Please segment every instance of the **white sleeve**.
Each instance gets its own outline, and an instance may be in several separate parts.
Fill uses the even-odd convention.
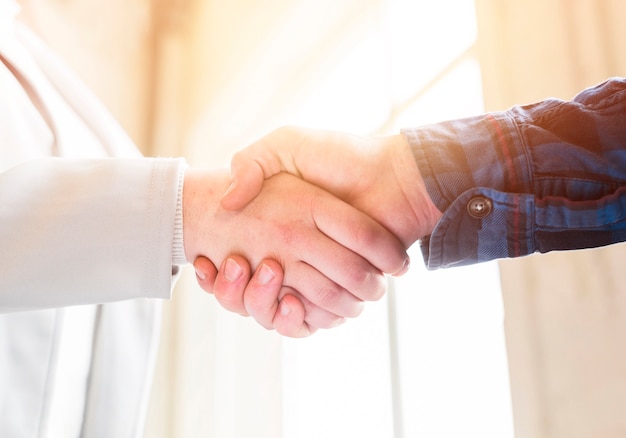
[[[44,158],[26,162],[10,169],[0,175],[0,312],[6,312],[72,305],[98,303],[145,297],[166,298],[170,296],[173,279],[173,245],[177,204],[179,200],[185,163],[182,159],[135,158],[86,159]]]

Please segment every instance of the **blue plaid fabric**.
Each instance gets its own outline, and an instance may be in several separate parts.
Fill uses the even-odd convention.
[[[505,111],[431,125],[402,131],[411,145],[430,196],[444,215],[431,234],[420,240],[427,267],[431,269],[476,263],[499,258],[524,256],[532,253],[603,246],[626,240],[626,79],[613,78],[595,87],[583,91],[570,101],[551,99],[524,106],[517,106]]]

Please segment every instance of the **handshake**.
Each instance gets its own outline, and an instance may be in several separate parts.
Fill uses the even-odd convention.
[[[402,135],[374,138],[363,138],[342,133],[286,127],[275,131],[233,156],[231,174],[189,169],[185,176],[183,195],[184,243],[187,260],[193,260],[198,282],[203,289],[214,294],[222,306],[231,311],[251,316],[264,327],[289,337],[306,337],[318,329],[333,327],[361,312],[365,301],[381,299],[386,289],[385,274],[400,275],[407,271],[410,263],[406,251],[415,241],[431,232],[441,215],[427,193],[409,144]]]

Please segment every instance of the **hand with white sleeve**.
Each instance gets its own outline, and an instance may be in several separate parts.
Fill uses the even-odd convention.
[[[228,211],[221,207],[220,200],[230,181],[228,173],[215,173],[189,169],[185,176],[183,195],[184,246],[187,260],[195,260],[203,254],[216,266],[221,266],[221,273],[249,275],[250,266],[256,271],[253,281],[261,280],[262,285],[277,285],[278,296],[293,313],[283,331],[279,322],[277,327],[267,312],[262,315],[253,315],[263,326],[275,328],[290,336],[304,336],[315,329],[334,326],[345,318],[357,316],[361,312],[364,301],[379,299],[386,292],[384,272],[397,272],[403,268],[407,257],[403,245],[387,230],[364,214],[319,188],[290,175],[277,175],[267,180],[259,194],[242,209]],[[240,313],[248,313],[243,298],[219,300],[225,307]],[[275,295],[270,302],[278,311],[278,302]],[[300,319],[301,325],[295,328],[290,321]],[[232,264],[233,260],[247,261],[249,268],[243,262]],[[234,254],[240,257],[227,257]]]

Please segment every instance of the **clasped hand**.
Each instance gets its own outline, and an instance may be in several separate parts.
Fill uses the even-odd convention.
[[[400,275],[408,269],[407,248],[420,237],[429,233],[441,214],[430,201],[407,142],[402,136],[363,138],[341,133],[286,127],[275,131],[234,156],[230,175],[188,170],[185,180],[184,197],[185,252],[188,260],[193,260],[200,286],[215,295],[222,306],[229,310],[254,317],[262,326],[292,338],[308,336],[320,328],[329,328],[361,313],[364,301],[379,300],[387,289],[384,274]]]

